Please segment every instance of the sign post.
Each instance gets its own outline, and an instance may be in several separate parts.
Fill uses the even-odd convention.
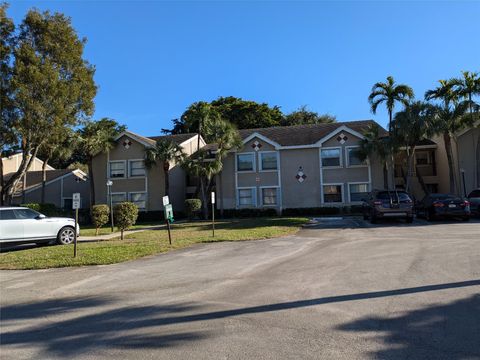
[[[171,233],[170,222],[171,224],[174,220],[173,215],[173,208],[171,204],[169,204],[169,197],[164,195],[163,200],[164,210],[164,214],[166,222],[168,232],[169,242],[170,246],[172,244]]]
[[[215,192],[212,191],[211,194],[212,213],[212,237],[216,236],[215,235]]]
[[[78,210],[80,207],[80,193],[73,193],[72,198],[72,207],[75,211],[75,219],[74,238],[74,259],[77,255],[77,234],[78,214]]]

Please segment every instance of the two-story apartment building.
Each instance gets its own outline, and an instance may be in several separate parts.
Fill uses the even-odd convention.
[[[373,188],[383,186],[382,163],[374,159],[361,161],[356,153],[364,130],[375,122],[369,120],[340,123],[239,130],[243,144],[241,148],[232,150],[224,160],[223,170],[216,179],[217,189],[221,185],[223,197],[217,200],[224,209],[258,208],[273,208],[279,211],[285,208],[302,208],[359,204],[364,195]],[[164,192],[164,175],[160,165],[147,169],[144,161],[146,148],[153,146],[159,138],[171,139],[181,146],[187,154],[193,154],[197,149],[199,140],[197,134],[187,134],[158,137],[145,137],[126,131],[117,138],[114,147],[107,153],[98,155],[93,162],[95,181],[95,203],[109,203],[107,181],[112,181],[112,199],[114,204],[123,201],[132,201],[143,211],[163,210],[162,199]],[[183,210],[184,200],[191,192],[186,174],[178,164],[172,164],[170,175],[170,200],[176,210]],[[200,137],[200,147],[207,146]]]
[[[242,148],[230,153],[224,161],[224,166],[221,177],[216,181],[222,181],[223,205],[225,209],[256,208],[274,208],[279,211],[286,208],[305,208],[359,204],[371,189],[383,186],[383,178],[382,163],[373,158],[362,162],[357,155],[359,142],[363,137],[362,133],[374,121],[368,120],[340,123],[291,126],[244,130],[239,130],[244,144]]]
[[[442,136],[436,136],[431,139],[424,139],[421,143],[416,146],[414,162],[414,175],[410,192],[419,200],[424,196],[426,191],[433,193],[446,193],[450,192],[449,170],[447,156],[445,148],[444,140]],[[463,130],[456,134],[457,142],[452,142],[453,146],[454,175],[457,186],[455,193],[465,196],[475,189],[480,187],[480,130],[478,122],[476,126],[470,127]],[[407,168],[405,154],[400,153],[396,158],[395,165],[395,183],[398,188],[402,188],[405,184],[405,179]]]
[[[187,155],[194,153],[200,142],[200,147],[205,146],[205,142],[201,138],[199,143],[197,134],[186,134],[150,137],[144,137],[126,130],[115,139],[115,146],[108,152],[97,155],[93,160],[93,165],[95,196],[95,203],[109,203],[107,182],[112,181],[111,192],[113,205],[126,201],[130,201],[136,204],[140,211],[156,211],[163,210],[162,198],[164,194],[164,176],[161,163],[148,169],[145,165],[145,149],[155,146],[157,139],[170,139],[179,145]],[[169,175],[170,185],[169,196],[175,210],[183,210],[186,193],[186,174],[179,164],[171,164]]]

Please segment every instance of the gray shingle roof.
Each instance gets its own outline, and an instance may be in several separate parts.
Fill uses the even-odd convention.
[[[239,130],[240,136],[244,139],[254,133],[258,133],[279,144],[282,146],[287,146],[310,145],[314,144],[327,135],[341,126],[345,126],[357,132],[362,133],[368,126],[376,124],[376,122],[372,120],[362,120],[358,121],[342,122],[324,124],[301,125],[278,127]],[[387,132],[382,128],[383,132],[387,135]]]
[[[184,134],[169,135],[157,136],[148,136],[146,139],[150,140],[154,142],[155,142],[161,139],[170,140],[171,140],[177,144],[180,144],[184,142],[197,135],[196,133],[188,133]]]

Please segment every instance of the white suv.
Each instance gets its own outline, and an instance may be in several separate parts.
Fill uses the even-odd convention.
[[[40,244],[55,241],[59,244],[71,244],[74,240],[74,234],[75,223],[74,219],[68,218],[48,217],[31,209],[23,207],[0,207],[0,245],[19,243],[35,243]],[[79,228],[77,223],[77,236],[79,233]]]

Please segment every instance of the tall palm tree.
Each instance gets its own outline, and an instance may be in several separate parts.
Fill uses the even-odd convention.
[[[204,132],[205,140],[209,143],[213,143],[217,145],[216,156],[217,161],[223,162],[223,160],[231,149],[242,146],[241,139],[235,126],[227,120],[220,118],[220,116],[213,116],[205,123]],[[222,173],[220,170],[218,173],[218,182],[216,185],[220,200],[220,215],[223,216],[224,207],[223,200]]]
[[[452,141],[455,145],[457,142],[456,134],[466,126],[469,120],[466,116],[469,107],[469,103],[464,101],[460,101],[460,96],[455,90],[455,82],[451,80],[440,80],[438,87],[432,90],[428,90],[425,94],[425,100],[436,100],[442,102],[435,121],[435,132],[442,135],[444,141],[449,171],[450,193],[460,193],[455,173],[455,165],[452,147]]]
[[[394,125],[397,130],[397,134],[395,140],[398,145],[404,146],[407,156],[407,174],[405,188],[406,192],[410,190],[411,180],[413,173],[413,169],[416,147],[422,139],[430,137],[434,134],[434,126],[435,116],[439,109],[433,105],[420,101],[416,101],[407,105],[403,111],[397,112],[394,118]]]
[[[475,121],[480,119],[480,114],[478,109],[479,103],[474,101],[475,96],[480,96],[480,78],[479,73],[466,71],[462,72],[463,77],[452,80],[456,88],[457,94],[469,103],[470,121],[472,125],[476,122]],[[474,152],[475,168],[476,187],[480,187],[480,167],[479,163],[480,151],[480,135],[478,135],[476,141],[476,148]]]
[[[146,149],[146,153],[145,162],[147,168],[151,168],[155,164],[158,162],[161,163],[164,174],[164,195],[167,196],[169,195],[169,173],[172,163],[181,163],[185,156],[182,148],[177,144],[170,139],[166,138],[160,138],[156,143],[154,147]]]
[[[454,91],[462,98],[468,101],[470,116],[471,114],[472,124],[474,121],[474,109],[477,104],[474,100],[474,97],[480,95],[480,78],[479,73],[472,72],[466,71],[462,71],[463,78],[456,78],[451,80],[454,87]]]
[[[390,136],[395,133],[395,127],[392,126],[393,114],[396,101],[406,106],[414,96],[414,92],[412,88],[404,84],[396,84],[392,76],[387,76],[387,83],[379,82],[375,83],[368,98],[371,108],[372,113],[376,114],[377,109],[380,104],[385,103],[389,117],[389,123],[388,128]]]
[[[391,149],[390,138],[381,134],[382,128],[375,124],[369,126],[363,133],[364,137],[360,142],[360,148],[358,152],[358,155],[362,161],[371,158],[372,156],[376,156],[382,161],[383,167],[384,189],[388,189],[388,177],[387,160],[390,156]]]
[[[208,219],[208,190],[210,189],[213,177],[222,171],[223,165],[218,152],[212,160],[209,150],[201,149],[196,152],[194,156],[185,158],[182,164],[183,168],[187,171],[187,173],[199,179],[200,185],[200,194],[202,202],[202,211],[204,219]]]
[[[93,159],[96,155],[109,151],[114,145],[114,138],[123,131],[125,130],[125,126],[118,124],[115,120],[107,118],[103,118],[100,120],[87,122],[83,128],[78,131],[78,146],[77,151],[86,163],[88,167],[90,187],[90,208],[95,204],[95,188],[94,181],[95,177],[93,171]]]

